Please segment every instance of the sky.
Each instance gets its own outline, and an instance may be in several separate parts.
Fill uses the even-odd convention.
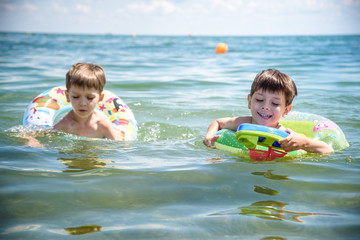
[[[148,35],[207,35],[216,36],[279,35],[307,35],[360,34],[360,0],[0,0],[0,31],[24,32],[63,33],[96,34],[125,34]]]

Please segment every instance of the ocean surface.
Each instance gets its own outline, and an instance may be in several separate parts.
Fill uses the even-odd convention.
[[[0,239],[278,239],[359,239],[360,235],[360,113],[360,36],[221,37],[84,35],[19,33],[0,33]],[[293,110],[321,115],[337,123],[346,135],[350,147],[329,156],[313,155],[290,160],[277,160],[269,162],[254,162],[227,152],[205,147],[202,141],[209,125],[214,119],[227,116],[249,115],[246,98],[252,81],[257,73],[267,68],[275,68],[286,73],[295,80],[299,93],[293,103]],[[55,86],[64,85],[66,72],[76,62],[94,62],[104,67],[107,79],[106,88],[121,97],[131,108],[138,122],[139,131],[137,141],[122,142],[79,138],[65,134],[38,133],[37,139],[46,147],[41,149],[28,147],[21,136],[28,130],[21,125],[25,108],[40,93]],[[215,54],[215,46],[221,42],[226,42],[230,50],[225,54]]]

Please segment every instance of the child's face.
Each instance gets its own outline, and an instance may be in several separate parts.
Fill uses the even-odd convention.
[[[248,96],[248,108],[251,109],[252,119],[253,123],[256,124],[272,127],[277,127],[279,121],[281,117],[285,117],[291,109],[293,105],[286,106],[286,101],[284,93],[280,91],[278,92],[264,91],[261,89],[257,91],[251,96]]]
[[[99,101],[101,101],[103,97],[103,94],[100,95],[99,91],[93,88],[85,88],[77,86],[71,86],[70,90],[66,92],[67,99],[72,105],[74,113],[79,117],[84,118],[89,117],[94,111]]]

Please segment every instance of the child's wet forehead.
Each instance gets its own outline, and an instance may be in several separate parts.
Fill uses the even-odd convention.
[[[98,90],[94,88],[89,88],[85,86],[86,87],[78,86],[72,86],[69,91],[70,92],[76,94],[82,94],[86,95],[95,94],[100,94]]]
[[[273,91],[261,89],[257,90],[254,94],[255,97],[255,95],[258,96],[264,96],[264,97],[266,96],[277,99],[282,100],[282,99],[285,100],[285,95],[283,91]]]

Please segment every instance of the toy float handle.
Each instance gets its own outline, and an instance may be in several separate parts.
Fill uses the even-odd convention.
[[[239,126],[236,133],[236,139],[250,149],[254,149],[258,145],[260,145],[277,149],[282,150],[281,146],[278,141],[285,138],[289,135],[287,132],[274,128],[260,125],[244,123]]]

